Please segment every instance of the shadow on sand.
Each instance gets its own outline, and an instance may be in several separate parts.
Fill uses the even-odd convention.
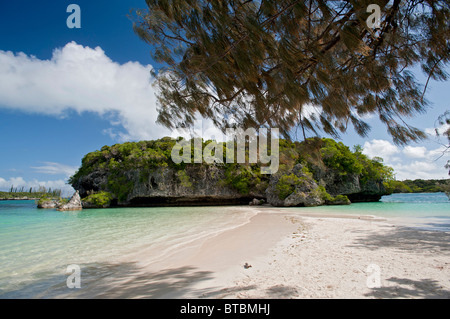
[[[387,248],[393,249],[399,253],[406,252],[414,252],[419,254],[434,255],[450,255],[450,233],[446,232],[424,230],[408,227],[402,227],[396,226],[387,232],[366,234],[361,231],[361,235],[352,246],[372,250]],[[374,288],[371,292],[366,294],[367,297],[384,298],[450,298],[450,290],[444,289],[438,281],[427,278],[416,280],[405,278],[389,277],[391,278],[385,279],[386,287]],[[450,266],[450,258],[449,262],[442,266],[440,271],[447,271]]]
[[[363,247],[372,250],[388,247],[401,251],[412,251],[420,253],[431,253],[435,252],[448,253],[450,252],[450,233],[446,232],[422,230],[408,227],[404,227],[398,226],[393,228],[387,232],[370,234],[367,234],[361,231],[361,235],[352,246]]]
[[[439,282],[431,279],[413,280],[405,278],[397,278],[393,277],[386,280],[395,285],[387,287],[374,288],[370,293],[364,295],[368,297],[381,298],[408,298],[431,299],[450,299],[450,291],[442,288]]]
[[[211,287],[200,289],[194,288],[190,284],[209,280],[214,278],[214,272],[206,271],[190,266],[168,269],[155,272],[145,271],[134,263],[126,262],[117,264],[103,263],[85,264],[81,266],[81,289],[68,289],[66,283],[68,275],[47,272],[35,275],[38,279],[29,284],[20,285],[14,291],[0,292],[0,299],[14,298],[158,298],[173,297],[191,295],[195,298],[223,298],[259,289],[253,285],[230,287]],[[419,254],[450,254],[450,234],[443,232],[426,231],[402,227],[393,227],[390,231],[379,233],[369,233],[359,232],[359,236],[351,246],[363,249],[375,250],[387,247],[392,248],[399,252],[406,251],[413,251]],[[405,278],[392,277],[384,280],[388,284],[384,287],[373,289],[364,296],[375,298],[450,298],[450,291],[441,287],[438,281],[427,278],[416,280]],[[277,285],[264,290],[264,298],[295,298],[298,294],[300,287]],[[449,271],[447,263],[441,271]],[[66,269],[64,265],[57,269]]]
[[[162,298],[183,298],[187,296],[191,298],[225,298],[259,288],[254,285],[230,287],[216,287],[207,285],[203,288],[197,288],[191,285],[214,278],[213,272],[200,270],[191,266],[167,269],[156,272],[144,271],[132,262],[116,264],[100,263],[80,265],[81,271],[81,288],[68,288],[66,282],[69,275],[52,275],[48,273],[42,273],[37,275],[40,279],[28,284],[19,286],[16,290],[0,293],[0,299],[22,299],[37,298],[49,299],[53,298],[62,299],[108,299],[141,298],[153,299]],[[264,298],[293,298],[297,292],[296,287],[278,285],[266,289]],[[65,267],[57,267],[63,269]]]
[[[182,291],[188,288],[191,283],[199,281],[211,279],[211,272],[199,270],[189,266],[159,271],[154,273],[150,272],[145,272],[134,263],[107,264],[102,263],[80,265],[81,269],[81,288],[68,288],[66,282],[68,275],[49,275],[42,277],[43,273],[39,275],[40,279],[30,284],[20,287],[16,290],[0,294],[0,298],[4,299],[17,298],[95,298],[107,299],[108,298],[161,298],[166,294],[175,291]]]

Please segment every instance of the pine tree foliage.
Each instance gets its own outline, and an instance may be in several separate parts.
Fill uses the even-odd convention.
[[[278,127],[286,138],[294,127],[301,127],[303,131],[324,132],[336,137],[352,125],[361,136],[366,136],[370,128],[363,120],[365,116],[376,115],[385,124],[395,143],[402,145],[425,137],[423,132],[407,124],[407,118],[426,111],[427,102],[424,96],[428,82],[420,85],[410,70],[418,65],[427,75],[429,80],[447,80],[445,68],[449,61],[450,5],[448,1],[355,0],[345,1],[312,0],[306,1],[282,0],[236,1],[178,0],[146,0],[148,8],[136,11],[134,29],[138,36],[151,45],[153,56],[162,66],[156,71],[159,107],[158,122],[170,128],[192,126],[197,114],[212,119],[218,127]],[[381,23],[377,29],[370,28],[366,21],[371,14],[367,9],[370,3],[381,7]],[[305,116],[312,107],[316,109],[313,115]]]
[[[435,127],[435,132],[437,136],[443,135],[447,138],[447,142],[446,146],[444,143],[444,149],[441,156],[443,156],[449,153],[450,151],[450,110],[447,110],[447,111],[439,116],[437,122],[440,127]],[[449,176],[450,174],[450,160],[448,160],[445,166],[445,168],[449,169]],[[440,130],[442,127],[444,130],[442,133]]]

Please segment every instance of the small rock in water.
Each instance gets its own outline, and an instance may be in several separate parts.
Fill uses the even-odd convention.
[[[57,208],[57,202],[54,200],[40,200],[37,206],[38,208],[47,209]]]
[[[81,199],[79,193],[79,191],[77,190],[68,203],[63,205],[58,208],[59,211],[80,210],[82,209],[82,204]]]

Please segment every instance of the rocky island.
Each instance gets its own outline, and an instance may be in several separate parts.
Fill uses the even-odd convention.
[[[370,159],[364,155],[358,147],[353,151],[342,143],[331,139],[311,138],[303,142],[292,142],[280,139],[279,159],[280,163],[277,173],[269,175],[261,174],[259,164],[206,164],[174,163],[171,159],[171,150],[177,141],[168,137],[152,141],[130,142],[103,147],[99,150],[88,154],[83,158],[81,168],[71,177],[69,182],[80,195],[83,201],[83,207],[88,208],[119,206],[172,206],[258,204],[265,203],[275,206],[309,206],[347,204],[364,201],[377,201],[383,196],[391,193],[390,182],[394,180],[392,168],[385,166],[380,158]],[[208,140],[201,143],[207,144]]]
[[[82,202],[78,191],[77,190],[69,200],[61,198],[56,199],[52,198],[41,198],[38,202],[38,203],[37,207],[43,209],[55,209],[55,208],[60,211],[82,210]]]

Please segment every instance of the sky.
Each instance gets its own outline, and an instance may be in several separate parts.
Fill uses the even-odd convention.
[[[32,1],[0,1],[0,190],[9,190],[11,186],[28,188],[41,186],[63,189],[65,196],[74,191],[67,183],[67,179],[78,169],[85,154],[99,149],[104,145],[111,145],[122,142],[154,139],[173,135],[171,131],[155,123],[157,115],[155,90],[152,86],[151,68],[157,65],[150,55],[151,48],[134,34],[130,17],[132,10],[146,7],[145,0],[98,0],[94,1],[78,0],[51,0]],[[450,82],[438,82],[430,81],[426,94],[430,104],[428,113],[406,120],[409,124],[430,133],[430,138],[420,143],[412,143],[404,147],[395,146],[384,125],[374,118],[366,119],[373,128],[367,138],[361,138],[351,130],[340,138],[342,142],[351,147],[357,144],[362,145],[366,155],[382,157],[386,164],[393,167],[399,180],[421,178],[448,178],[448,171],[443,167],[449,158],[448,153],[441,157],[444,140],[433,136],[438,116],[450,108]],[[67,28],[67,19],[72,12],[67,12],[68,4],[77,4],[81,10],[81,28]],[[416,76],[423,84],[427,80],[419,71]]]

